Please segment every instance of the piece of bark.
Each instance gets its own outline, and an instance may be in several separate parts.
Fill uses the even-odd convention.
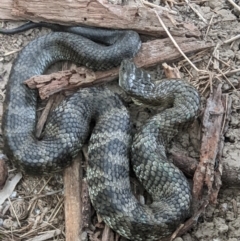
[[[224,137],[228,128],[228,125],[230,117],[232,100],[230,96],[228,95],[222,95],[221,98],[222,105],[224,109],[224,118],[222,122],[223,122],[223,126],[221,126],[221,130],[220,133],[218,150],[217,154],[216,159],[214,174],[214,181],[212,186],[212,190],[210,196],[210,202],[212,203],[216,203],[217,201],[217,197],[220,189],[222,185],[223,162],[222,158],[224,143],[225,138]]]
[[[53,104],[53,103],[55,100],[54,96],[51,96],[48,101],[42,113],[41,114],[40,118],[38,120],[36,128],[36,134],[35,132],[36,138],[40,138],[41,134],[43,129],[48,116]]]
[[[143,34],[158,36],[166,36],[165,31],[159,23],[152,9],[141,6],[139,4],[122,6],[110,4],[107,0],[73,0],[69,1],[65,0],[53,0],[51,1],[47,0],[8,0],[8,2],[4,8],[0,4],[0,19],[6,20],[10,20],[18,18],[29,20],[36,22],[42,21],[68,25],[85,25],[99,27],[118,29],[131,29]],[[174,25],[167,15],[167,14],[160,13],[161,17],[173,36],[193,36],[198,37],[201,35],[199,30],[194,24],[190,23],[181,22]],[[5,10],[7,6],[9,9]],[[1,12],[5,13],[3,16]]]
[[[105,241],[114,241],[114,234],[112,230],[106,225],[105,225],[102,235],[102,239],[100,240]]]
[[[170,78],[168,79],[175,78],[173,79],[178,78],[179,78],[180,80],[181,76],[179,69],[176,67],[174,67],[174,68],[170,66],[166,63],[164,63],[162,64],[165,74],[166,78]]]
[[[199,162],[196,159],[186,156],[182,153],[171,152],[170,157],[173,161],[174,164],[189,177],[193,177],[196,170]],[[240,185],[239,172],[240,174],[240,165],[237,166],[229,164],[229,163],[223,160],[222,167],[222,176],[221,178],[224,186],[239,187]]]
[[[20,20],[22,19],[18,16],[14,16],[11,14],[13,7],[13,0],[1,0],[0,9],[0,19],[3,20]]]
[[[64,195],[65,199],[64,201],[65,213],[66,241],[81,241],[81,237],[82,217],[82,203],[81,199],[82,177],[82,169],[81,165],[82,155],[79,154],[73,161],[72,165],[68,167],[64,170]]]
[[[91,213],[91,206],[90,197],[89,195],[87,182],[86,180],[82,180],[82,213],[82,230],[87,229],[89,229],[90,225]]]
[[[60,91],[64,90],[68,90],[75,89],[78,87],[85,87],[109,81],[114,79],[118,77],[119,68],[115,68],[110,70],[104,71],[100,71],[94,72],[83,67],[80,68],[64,71],[59,72],[48,75],[35,76],[26,81],[27,85],[31,88],[39,88],[39,94],[42,99],[46,99],[51,95]],[[165,38],[167,39],[162,39],[150,41],[142,44],[142,48],[138,54],[134,59],[134,61],[138,67],[145,67],[143,68],[151,67],[157,64],[165,62],[171,62],[180,58],[181,54],[177,51],[170,40],[171,39]],[[213,46],[209,43],[205,43],[204,41],[198,41],[193,38],[184,38],[180,37],[175,39],[176,40],[185,54],[189,54],[206,49],[207,49]]]
[[[186,156],[185,155],[178,152],[178,153],[172,151],[170,154],[169,158],[171,158],[174,164],[175,165],[181,170],[183,171],[185,175],[189,177],[193,177],[194,174],[196,170],[197,166],[199,162],[196,159]]]
[[[0,161],[0,190],[3,188],[8,177],[8,170],[7,165],[4,159],[1,158]]]
[[[210,201],[214,203],[216,202],[216,196],[214,200],[212,194],[215,191],[213,185],[217,185],[219,189],[221,184],[219,180],[217,180],[217,184],[214,179],[215,172],[214,168],[216,163],[216,158],[218,154],[219,150],[219,146],[221,137],[221,132],[223,121],[224,109],[221,98],[222,98],[221,85],[218,85],[218,87],[214,89],[207,101],[207,103],[203,118],[203,134],[201,147],[200,154],[200,162],[194,175],[193,196],[195,200],[201,198],[202,193],[203,185],[206,184],[208,188],[208,193]]]

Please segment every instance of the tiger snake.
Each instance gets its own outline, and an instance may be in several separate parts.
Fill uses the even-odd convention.
[[[38,38],[30,42],[19,54],[13,65],[7,85],[2,126],[5,152],[17,167],[31,174],[41,174],[58,171],[69,165],[71,161],[81,149],[91,132],[88,150],[89,158],[87,172],[87,179],[89,187],[89,193],[92,204],[105,223],[121,235],[131,240],[142,241],[158,240],[171,234],[189,214],[191,199],[191,193],[188,182],[183,173],[168,160],[166,154],[166,146],[180,130],[186,127],[196,118],[200,104],[200,98],[196,89],[184,80],[176,79],[153,81],[147,72],[139,68],[129,59],[136,55],[142,45],[138,34],[134,31],[112,30],[102,30],[91,28],[73,27],[67,32],[54,32]],[[148,105],[164,105],[166,109],[150,118],[136,133],[132,138],[131,134],[132,130],[131,120],[128,111],[120,97],[108,89],[106,85],[81,89],[64,100],[49,115],[42,139],[37,139],[34,134],[36,123],[37,94],[35,90],[31,90],[24,85],[23,81],[35,75],[43,74],[50,65],[61,60],[68,60],[95,70],[104,70],[120,65],[119,78],[119,85],[131,97]],[[147,205],[140,203],[132,193],[129,177],[129,158],[137,177],[152,198],[152,203]],[[95,124],[94,129],[90,131],[90,124],[93,120]]]

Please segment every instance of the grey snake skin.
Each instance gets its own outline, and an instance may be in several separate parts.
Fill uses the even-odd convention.
[[[91,133],[89,144],[89,160],[87,172],[87,178],[91,201],[96,211],[111,228],[128,239],[138,241],[152,241],[170,235],[189,214],[191,194],[188,182],[182,172],[166,159],[166,145],[181,129],[187,126],[197,115],[200,104],[199,94],[194,87],[182,80],[177,79],[157,81],[152,81],[149,73],[137,68],[129,59],[137,53],[141,45],[138,34],[132,31],[112,31],[100,30],[100,34],[105,33],[112,36],[114,40],[108,40],[107,46],[99,45],[83,37],[69,33],[57,32],[38,38],[27,45],[19,54],[13,65],[7,87],[2,127],[3,131],[5,152],[18,168],[22,169],[31,174],[41,174],[58,171],[70,164],[73,157],[79,152],[89,135],[90,123],[93,119],[96,125]],[[70,60],[96,70],[103,70],[120,65],[119,84],[132,98],[142,101],[148,105],[164,105],[167,109],[151,118],[140,128],[132,140],[131,133],[131,122],[128,111],[119,97],[104,86],[81,89],[63,101],[50,115],[46,124],[43,137],[39,140],[34,135],[36,120],[37,96],[36,91],[28,89],[22,82],[34,75],[40,75],[53,63],[60,60]],[[136,175],[152,198],[153,202],[149,205],[142,205],[132,193],[129,178],[129,156]],[[84,35],[97,39],[92,33]],[[101,37],[102,43],[105,37]]]

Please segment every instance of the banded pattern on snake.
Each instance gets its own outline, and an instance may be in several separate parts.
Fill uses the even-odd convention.
[[[70,164],[71,160],[81,148],[89,134],[89,123],[94,120],[95,126],[91,134],[89,145],[89,163],[87,174],[90,197],[93,205],[98,213],[108,225],[121,235],[129,239],[139,241],[148,241],[157,240],[172,233],[177,226],[188,216],[191,199],[191,192],[187,181],[182,172],[166,159],[166,145],[176,134],[180,130],[194,119],[198,113],[200,102],[199,94],[194,87],[182,80],[175,79],[171,80],[153,81],[148,73],[138,68],[128,59],[135,55],[141,46],[139,37],[134,31],[124,31],[98,30],[91,29],[82,33],[94,40],[98,39],[99,31],[101,35],[100,42],[104,41],[103,32],[115,37],[113,41],[108,41],[106,46],[99,45],[83,37],[69,33],[50,33],[31,42],[20,52],[12,68],[7,87],[7,92],[4,105],[3,130],[5,151],[18,168],[24,169],[28,173],[40,174],[59,170]],[[53,63],[60,60],[68,60],[85,65],[94,69],[107,69],[121,64],[119,76],[119,84],[129,95],[147,104],[154,105],[162,104],[169,108],[148,120],[132,139],[131,134],[131,121],[127,110],[119,97],[103,86],[82,89],[67,98],[53,111],[49,117],[41,140],[35,139],[34,132],[36,121],[37,93],[24,85],[23,81],[34,75],[42,74]],[[134,171],[145,188],[151,194],[153,201],[151,205],[140,204],[131,192],[129,177],[129,157],[130,155]]]

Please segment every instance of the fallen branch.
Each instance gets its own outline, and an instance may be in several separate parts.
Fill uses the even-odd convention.
[[[31,88],[38,88],[41,99],[46,99],[51,95],[57,92],[64,90],[68,90],[75,89],[79,87],[85,87],[109,81],[114,79],[118,77],[118,73],[119,69],[117,68],[106,71],[100,71],[94,72],[83,67],[59,72],[48,75],[35,76],[26,81],[27,85]],[[145,67],[143,68],[151,67],[157,64],[165,62],[172,62],[181,57],[181,54],[173,48],[172,42],[168,39],[154,40],[143,44],[141,50],[138,54],[134,59],[134,61],[138,67]],[[192,38],[187,39],[178,37],[177,40],[182,50],[187,54],[188,54],[212,47],[211,43],[206,43],[202,41],[198,41]]]
[[[219,147],[223,148],[223,145],[220,146],[221,140],[223,138],[222,129],[224,113],[224,108],[222,102],[222,98],[221,85],[218,85],[218,87],[213,89],[213,92],[208,99],[203,119],[203,134],[201,147],[200,154],[200,162],[194,175],[193,195],[196,200],[200,198],[202,194],[203,185],[206,184],[208,188],[208,193],[209,199],[212,203],[216,203],[217,194],[220,188],[221,184],[221,176],[222,172],[221,167],[221,162],[222,148],[220,151]],[[215,168],[217,164],[220,168],[216,169]]]
[[[78,240],[81,235],[82,229],[81,230],[82,224],[82,202],[81,197],[82,179],[82,175],[81,158],[82,158],[79,154],[73,161],[72,165],[68,167],[64,170],[64,195],[65,199],[64,201],[65,213],[66,241],[69,241]]]
[[[143,34],[146,34],[156,36],[166,36],[165,32],[161,26],[159,26],[158,21],[153,11],[137,4],[133,5],[127,5],[123,6],[110,4],[105,0],[73,0],[69,1],[65,0],[51,0],[53,1],[45,0],[2,0],[6,3],[2,7],[2,1],[0,7],[0,19],[6,20],[7,19],[25,19],[37,22],[42,21],[68,25],[84,25],[117,29],[131,29]],[[162,18],[164,18],[168,28],[169,28],[174,36],[192,36],[199,37],[201,34],[197,27],[192,24],[188,24],[183,22],[176,27],[167,19],[169,18],[162,13]],[[9,8],[7,12],[7,7]]]

